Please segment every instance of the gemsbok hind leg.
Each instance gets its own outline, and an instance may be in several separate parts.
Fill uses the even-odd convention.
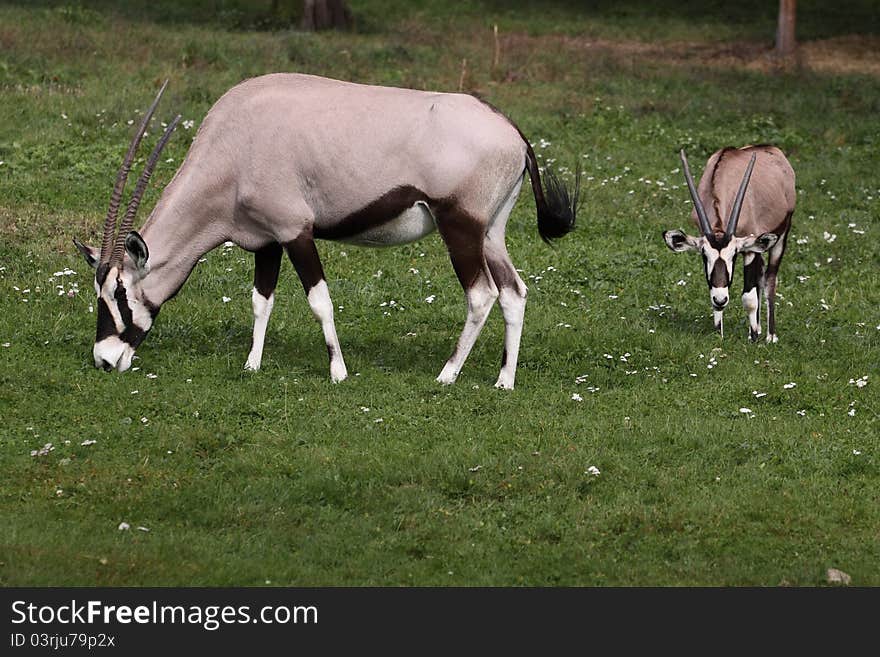
[[[485,263],[483,250],[485,235],[485,227],[481,222],[458,209],[449,209],[438,214],[436,218],[439,232],[447,246],[455,272],[465,292],[467,303],[467,315],[464,327],[453,352],[436,380],[443,384],[451,384],[455,382],[498,296],[498,291]]]
[[[775,302],[778,272],[782,257],[784,253],[788,235],[788,230],[786,233],[780,236],[776,243],[768,252],[768,262],[765,274],[764,281],[765,293],[767,301],[767,335],[766,340],[770,343],[775,343],[779,340],[776,333],[775,310]]]
[[[283,250],[280,244],[273,243],[255,252],[255,262],[254,285],[252,293],[252,305],[254,316],[254,326],[251,350],[244,366],[246,370],[255,371],[260,369],[266,330],[274,303],[274,294],[277,284]]]
[[[298,274],[306,294],[311,310],[321,326],[329,356],[331,380],[335,383],[344,380],[347,376],[347,370],[343,358],[335,327],[333,307],[322,266],[311,232],[299,236],[284,246]]]
[[[495,387],[503,389],[513,389],[514,385],[525,310],[527,289],[511,260],[506,247],[505,238],[506,223],[518,196],[522,183],[522,177],[520,177],[496,215],[489,229],[484,247],[486,262],[498,291],[498,302],[501,309],[505,325],[504,348],[502,356],[501,368]]]
[[[758,340],[761,333],[760,312],[761,293],[763,286],[763,259],[761,254],[744,253],[744,284],[742,296],[743,306],[747,313],[750,329],[750,340],[753,342]]]

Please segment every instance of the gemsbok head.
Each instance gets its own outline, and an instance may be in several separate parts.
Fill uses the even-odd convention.
[[[97,295],[97,329],[93,352],[96,367],[109,371],[115,368],[123,371],[129,368],[135,351],[151,328],[159,308],[144,294],[142,282],[149,271],[149,250],[140,235],[131,229],[147,185],[161,153],[180,120],[179,115],[169,124],[150,155],[133,192],[124,216],[117,230],[118,213],[127,179],[139,145],[167,85],[166,80],[144,116],[132,140],[117,175],[104,225],[100,252],[74,238],[74,244],[95,271],[95,288]]]
[[[505,321],[504,353],[496,387],[513,389],[525,308],[526,288],[506,250],[505,227],[527,171],[536,201],[539,234],[547,241],[563,236],[574,228],[579,192],[577,181],[572,189],[546,170],[544,188],[533,149],[518,128],[494,108],[472,96],[355,84],[300,74],[274,74],[247,80],[226,92],[208,112],[180,168],[165,190],[139,234],[131,228],[147,180],[178,119],[171,123],[150,157],[119,228],[114,227],[125,181],[140,141],[164,89],[164,84],[133,138],[114,187],[100,251],[76,242],[77,247],[94,268],[99,320],[93,355],[97,368],[128,370],[135,350],[150,329],[161,306],[176,294],[204,253],[229,240],[256,255],[252,305],[255,318],[251,350],[244,368],[259,370],[283,252],[287,252],[302,282],[310,307],[321,326],[329,355],[331,380],[337,382],[348,376],[334,324],[334,313],[315,239],[337,240],[368,246],[396,245],[417,240],[437,229],[446,245],[455,272],[466,294],[467,317],[456,347],[437,378],[444,385],[455,381],[496,300]]]
[[[680,230],[669,230],[662,234],[666,243],[673,252],[694,251],[700,253],[714,315],[714,326],[723,336],[723,312],[729,301],[729,291],[737,255],[742,252],[744,263],[744,283],[742,301],[749,318],[751,340],[756,341],[762,332],[759,311],[761,293],[767,297],[767,342],[776,342],[775,301],[778,269],[786,246],[796,199],[794,171],[783,153],[775,146],[761,145],[720,149],[709,158],[697,188],[694,183],[684,149],[680,153],[685,179],[694,207],[691,218],[700,231],[700,236],[692,236]],[[768,251],[768,262],[765,272],[763,256]]]

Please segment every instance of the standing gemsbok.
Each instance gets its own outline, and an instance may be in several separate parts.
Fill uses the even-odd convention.
[[[757,340],[761,332],[759,313],[761,292],[765,294],[767,302],[767,342],[776,342],[775,313],[775,299],[778,269],[785,250],[796,199],[794,171],[783,153],[775,146],[762,145],[737,148],[728,147],[716,152],[709,158],[699,184],[699,189],[695,187],[684,150],[681,155],[685,178],[694,206],[692,219],[702,232],[700,237],[690,236],[679,230],[664,231],[664,239],[671,250],[678,252],[693,250],[701,253],[713,308],[715,328],[723,334],[723,311],[729,300],[729,289],[737,253],[744,253],[744,285],[742,301],[749,318],[751,340]],[[769,251],[766,272],[762,254]]]
[[[539,234],[546,240],[564,236],[575,224],[579,188],[570,190],[548,171],[544,190],[533,150],[521,132],[500,113],[472,96],[363,85],[298,74],[273,74],[244,81],[224,94],[207,114],[183,163],[139,233],[130,231],[139,200],[161,149],[176,124],[171,124],[148,162],[116,237],[114,231],[118,206],[135,151],[165,86],[159,93],[132,142],[113,191],[100,252],[77,241],[76,245],[96,270],[95,285],[99,297],[94,361],[97,368],[127,370],[163,303],[175,295],[203,254],[229,239],[255,255],[253,344],[245,368],[258,370],[284,249],[302,281],[310,306],[321,325],[329,354],[331,379],[339,382],[348,376],[335,329],[333,308],[314,240],[320,238],[374,246],[394,245],[417,240],[438,228],[467,299],[467,320],[456,347],[437,378],[446,385],[455,381],[496,299],[505,321],[504,355],[496,387],[513,388],[525,306],[526,288],[509,257],[505,243],[505,227],[527,170],[536,200]]]

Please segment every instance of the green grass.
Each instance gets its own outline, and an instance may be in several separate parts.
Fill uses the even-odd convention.
[[[127,3],[125,10],[98,0],[76,4],[8,3],[0,6],[0,340],[0,477],[0,583],[7,585],[552,585],[821,584],[827,567],[842,568],[860,585],[880,585],[880,436],[878,431],[880,339],[880,173],[880,79],[859,73],[770,73],[743,66],[720,67],[696,55],[667,60],[561,38],[688,40],[701,47],[718,38],[769,45],[775,17],[755,4],[712,6],[689,18],[678,3],[603,3],[581,13],[573,3],[464,2],[457,12],[445,5],[353,0],[361,31],[355,34],[303,35],[262,19],[265,2]],[[163,312],[130,373],[106,375],[92,368],[93,296],[90,272],[70,245],[73,235],[96,243],[110,188],[136,116],[165,76],[173,82],[158,114],[165,121],[178,111],[197,125],[216,98],[241,78],[271,71],[294,70],[374,83],[457,90],[463,57],[469,61],[465,84],[513,117],[546,159],[585,166],[585,201],[578,230],[551,249],[538,240],[527,186],[509,224],[509,249],[530,290],[516,391],[494,391],[502,343],[501,315],[495,310],[455,387],[433,382],[460,331],[465,303],[439,237],[389,251],[319,244],[337,312],[337,324],[351,379],[331,385],[322,340],[291,267],[285,264],[260,374],[241,372],[250,345],[252,257],[237,249],[214,250]],[[673,255],[660,240],[662,229],[687,226],[689,207],[675,153],[685,145],[694,166],[720,145],[775,141],[788,152],[798,176],[798,209],[780,280],[779,345],[749,344],[743,310],[731,303],[723,341],[712,332],[708,298],[696,258]],[[802,2],[802,38],[877,32],[867,1],[829,16]],[[195,127],[174,136],[140,213],[145,218],[185,153]],[[493,23],[503,27],[502,66],[492,70]],[[47,442],[55,449],[44,456],[29,455]]]

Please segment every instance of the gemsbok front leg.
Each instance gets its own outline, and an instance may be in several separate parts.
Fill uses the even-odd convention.
[[[278,280],[283,249],[279,244],[273,243],[255,252],[255,262],[254,285],[252,293],[252,304],[254,316],[254,325],[252,343],[252,347],[245,365],[245,370],[256,371],[260,369],[266,331],[268,323],[274,304],[274,293]]]
[[[345,365],[335,327],[333,306],[329,293],[322,265],[310,230],[308,234],[303,233],[293,241],[286,244],[286,249],[303,285],[311,310],[321,326],[329,356],[330,374],[333,382],[337,383],[347,378],[347,370]]]
[[[758,340],[761,334],[760,311],[761,294],[763,286],[763,259],[761,254],[745,253],[744,258],[744,284],[742,296],[743,306],[747,313],[750,329],[750,340],[753,342]]]
[[[778,240],[768,254],[768,262],[765,274],[765,293],[767,301],[767,335],[766,340],[770,343],[775,343],[779,340],[776,333],[775,310],[775,301],[778,273],[779,267],[785,250],[788,234],[787,230]],[[790,221],[790,213],[786,221]]]
[[[484,258],[485,227],[479,220],[456,208],[441,213],[437,218],[438,229],[448,249],[454,270],[465,292],[467,303],[467,315],[463,329],[453,352],[438,376],[436,381],[447,385],[455,382],[474,344],[482,329],[498,295],[498,290],[487,268]]]

